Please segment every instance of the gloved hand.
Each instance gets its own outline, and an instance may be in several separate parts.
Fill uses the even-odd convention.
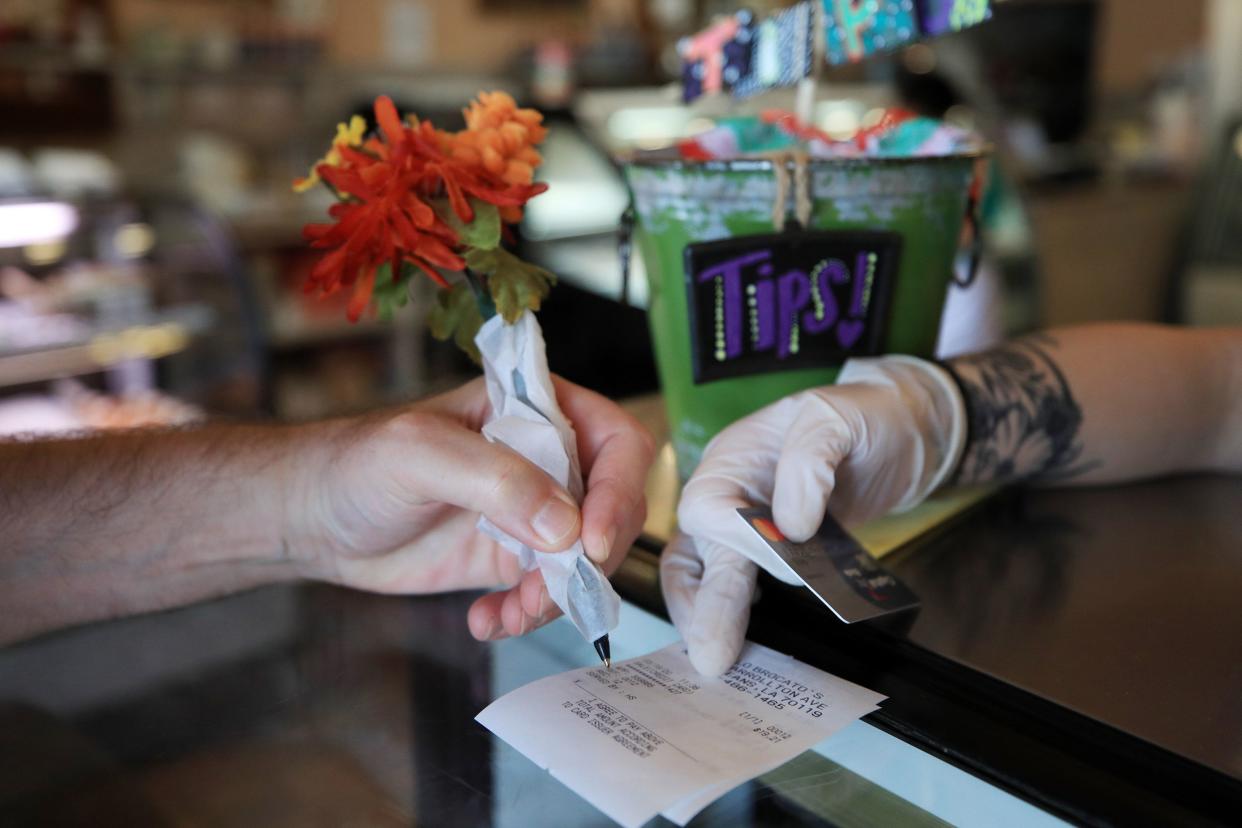
[[[966,413],[959,389],[943,368],[911,356],[891,356],[847,361],[836,384],[794,394],[732,424],[713,439],[682,495],[678,512],[680,531],[661,555],[661,584],[670,615],[687,644],[690,659],[700,673],[717,676],[734,664],[744,640],[757,573],[756,564],[786,583],[801,584],[791,569],[756,536],[735,509],[770,504],[778,529],[795,543],[814,536],[827,511],[847,527],[887,513],[912,508],[944,482],[958,464],[965,442]]]

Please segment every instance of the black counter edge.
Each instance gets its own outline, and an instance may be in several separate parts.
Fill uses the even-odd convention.
[[[1234,825],[1242,811],[1242,781],[1024,690],[930,652],[884,629],[892,625],[822,623],[821,607],[802,591],[761,574],[762,592],[751,618],[750,639],[890,697],[864,720],[886,732],[1071,823],[1086,825]],[[615,580],[622,597],[655,614],[668,618],[657,583],[659,542],[643,536]]]

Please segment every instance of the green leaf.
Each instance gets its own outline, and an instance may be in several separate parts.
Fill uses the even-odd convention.
[[[501,224],[498,208],[494,205],[471,197],[469,202],[474,212],[474,219],[468,223],[462,221],[446,199],[439,199],[432,202],[432,207],[440,218],[444,221],[457,233],[460,243],[465,247],[489,250],[497,248],[500,242]]]
[[[551,272],[522,260],[502,248],[489,250],[467,250],[464,258],[469,268],[486,276],[488,289],[497,310],[507,323],[514,323],[525,309],[537,311],[555,281],[555,276]]]
[[[437,291],[436,303],[429,313],[428,321],[430,332],[438,339],[444,341],[451,339],[477,363],[481,362],[481,357],[474,342],[474,338],[483,322],[475,296],[469,285],[462,281],[449,288]]]
[[[405,306],[409,300],[409,274],[404,266],[395,280],[391,274],[391,266],[388,262],[377,267],[372,299],[376,305],[379,317],[385,320],[391,319],[396,308]]]

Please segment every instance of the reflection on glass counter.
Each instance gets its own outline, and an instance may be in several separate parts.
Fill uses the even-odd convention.
[[[930,826],[936,825],[981,826],[997,825],[1054,826],[1064,822],[862,721],[855,723],[780,768],[736,788],[699,814],[689,826],[780,825],[828,825],[851,824]],[[493,736],[492,770],[495,801],[491,824],[499,828],[534,825],[610,825],[601,814],[558,782],[548,786],[549,774]],[[495,648],[491,695],[496,698],[538,678],[583,666],[578,656],[582,648],[569,627],[553,624],[523,639],[500,642]],[[642,655],[679,640],[672,625],[627,603],[615,637],[614,654],[618,661]],[[650,824],[672,825],[661,818]],[[530,792],[543,789],[537,798]],[[551,823],[547,814],[558,815]]]
[[[374,825],[604,826],[609,821],[545,772],[486,732],[472,717],[492,699],[535,678],[582,665],[594,656],[567,623],[556,623],[526,637],[488,645],[471,640],[463,622],[469,596],[386,598],[320,586],[270,588],[183,610],[66,632],[0,652],[0,757],[14,770],[0,784],[0,821],[9,826],[90,816],[93,823],[165,825],[206,818],[216,824],[250,824],[261,814],[266,824],[340,824],[361,818]],[[692,822],[692,826],[881,824],[1054,825],[1056,820],[1020,800],[861,721],[783,767],[729,793]],[[613,650],[620,659],[639,655],[677,639],[671,625],[626,603]]]

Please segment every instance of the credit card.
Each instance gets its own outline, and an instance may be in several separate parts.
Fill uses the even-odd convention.
[[[904,583],[882,566],[842,527],[828,514],[815,536],[804,543],[793,543],[778,530],[768,507],[749,507],[736,510],[751,528],[803,581],[808,588],[843,622],[853,623],[918,607],[918,598]]]

